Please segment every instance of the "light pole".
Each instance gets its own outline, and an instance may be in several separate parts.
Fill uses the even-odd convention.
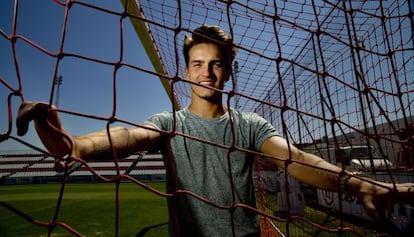
[[[58,76],[59,77],[56,77],[55,83],[57,86],[56,93],[55,104],[57,108],[59,105],[60,88],[60,87],[63,81],[63,77],[62,76]]]
[[[239,69],[238,61],[235,61],[233,66],[234,66],[233,74],[234,78],[235,91],[238,92],[237,77],[238,77]],[[238,95],[236,99],[235,97],[235,108],[238,109],[239,105],[239,98]]]

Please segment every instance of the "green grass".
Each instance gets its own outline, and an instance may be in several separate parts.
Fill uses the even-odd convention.
[[[71,183],[66,184],[62,201],[59,211],[57,221],[62,222],[71,227],[84,236],[115,236],[116,217],[115,184],[111,183]],[[159,236],[168,236],[168,213],[165,197],[159,196],[133,183],[121,183],[119,194],[119,227],[118,236],[142,236],[146,237]],[[53,218],[57,208],[61,184],[32,184],[30,185],[6,185],[0,186],[0,201],[17,209],[34,219],[43,222],[50,222]],[[23,218],[4,206],[0,204],[0,237],[7,237],[21,236],[23,237],[48,236],[48,227],[37,225]],[[337,236],[336,234],[325,232],[300,221],[294,221],[289,224],[289,231],[287,231],[285,222],[275,222],[283,233],[289,232],[291,236]],[[330,217],[327,213],[305,207],[305,219],[329,228],[339,227],[338,219]],[[58,226],[52,230],[52,236],[75,236],[65,228]],[[346,226],[351,226],[364,236],[373,236],[371,231],[346,222]],[[160,191],[165,191],[165,183],[147,183],[152,187]],[[273,206],[277,205],[275,195],[266,195],[267,203]],[[342,236],[355,236],[350,232],[342,234]]]
[[[115,184],[111,183],[84,183],[80,184],[66,184],[65,190],[57,220],[68,225],[85,236],[115,236],[116,217]],[[157,195],[133,183],[121,183],[119,197],[119,236],[139,236],[145,232],[145,237],[156,236],[167,236],[168,230],[168,213],[166,203],[166,198]],[[50,222],[54,217],[61,184],[32,184],[30,185],[10,185],[0,186],[0,202],[6,203],[19,210],[32,218],[42,222]],[[4,205],[0,205],[0,236],[6,237],[17,236],[47,236],[48,228],[36,225],[4,207]],[[75,236],[71,233],[58,225],[53,231],[51,236]],[[164,191],[165,187],[164,183],[150,183],[149,185],[157,190]]]

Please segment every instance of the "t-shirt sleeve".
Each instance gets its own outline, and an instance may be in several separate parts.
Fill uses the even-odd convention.
[[[168,112],[162,112],[153,115],[146,119],[143,124],[145,124],[153,126],[161,130],[167,131],[171,129],[172,119],[172,113]]]
[[[262,117],[255,113],[251,113],[252,119],[252,128],[254,136],[254,140],[255,150],[260,151],[262,144],[269,138],[273,136],[279,136],[279,134],[275,128],[266,120]]]

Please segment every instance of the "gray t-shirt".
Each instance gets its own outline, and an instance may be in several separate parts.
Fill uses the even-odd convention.
[[[237,236],[259,236],[260,230],[257,215],[253,212],[241,206],[256,207],[252,177],[253,160],[254,155],[244,150],[259,151],[263,142],[269,137],[279,135],[276,131],[266,120],[254,113],[247,113],[231,110],[231,120],[228,112],[219,118],[211,119],[205,119],[194,114],[186,108],[175,113],[165,112],[157,114],[149,118],[146,123],[168,132],[164,134],[164,138],[161,149],[164,155],[167,175],[167,193],[175,193],[174,197],[168,199],[170,218],[170,235],[187,236],[233,236],[232,225]],[[238,149],[227,149],[230,147]],[[232,204],[233,208],[228,209]]]

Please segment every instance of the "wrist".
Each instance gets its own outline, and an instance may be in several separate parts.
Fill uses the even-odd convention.
[[[360,179],[354,176],[357,174],[353,172],[344,171],[339,174],[339,192],[347,196],[354,196],[359,192],[360,188]]]
[[[348,188],[349,182],[350,178],[351,180],[351,175],[349,173],[345,171],[346,172],[341,172],[339,175],[339,192],[342,194],[346,194],[344,195],[350,194],[349,187]]]

